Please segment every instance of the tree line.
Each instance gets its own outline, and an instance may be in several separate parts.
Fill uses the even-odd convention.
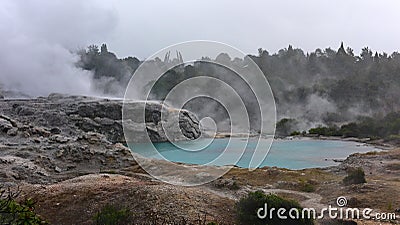
[[[351,122],[362,122],[365,118],[384,119],[388,114],[400,111],[400,53],[394,52],[390,54],[374,52],[368,47],[363,48],[360,54],[356,55],[353,50],[342,43],[337,50],[331,48],[321,49],[306,53],[302,50],[291,45],[272,54],[265,50],[260,48],[257,55],[248,55],[260,68],[268,80],[272,89],[277,107],[278,119],[287,119],[291,124],[286,124],[285,129],[277,131],[286,134],[295,131],[307,130],[312,127],[328,127],[341,126]],[[122,95],[126,85],[132,75],[142,62],[134,57],[118,59],[114,53],[108,51],[107,47],[104,43],[99,49],[97,45],[92,45],[85,49],[78,52],[80,57],[77,66],[85,70],[93,71],[95,84],[106,94]],[[208,74],[218,77],[222,77],[231,72],[222,70],[218,66],[202,63],[182,65],[169,71],[154,85],[152,92],[152,98],[162,100],[171,88],[181,81],[188,78]],[[222,53],[213,61],[224,60],[234,67],[241,68],[246,64],[246,59],[232,58],[227,53]],[[154,65],[159,67],[167,66],[171,59],[167,56],[164,60],[158,59],[153,60]],[[171,60],[182,60],[182,55],[178,55],[177,59]],[[252,104],[251,96],[249,98],[249,109]],[[399,130],[390,132],[398,134]],[[254,115],[258,112],[249,112]],[[237,83],[234,79],[231,83]]]

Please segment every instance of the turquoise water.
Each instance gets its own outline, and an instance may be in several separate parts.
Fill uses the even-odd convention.
[[[274,140],[271,149],[266,157],[259,167],[268,166],[274,166],[291,169],[298,169],[322,167],[337,165],[332,159],[343,159],[354,153],[359,152],[380,151],[378,149],[355,142],[346,141],[326,140],[301,139],[297,140]],[[241,152],[242,146],[246,146],[246,140],[238,138],[232,138],[230,148],[225,151],[226,160],[215,162],[211,162],[223,152],[228,143],[228,139],[216,139],[212,141],[209,139],[204,139],[196,141],[178,143],[184,148],[195,148],[211,142],[207,147],[199,151],[191,151],[183,150],[170,143],[156,143],[154,144],[159,154],[155,151],[151,151],[152,146],[148,144],[134,144],[130,145],[133,151],[146,157],[162,159],[166,159],[170,161],[194,164],[227,165],[234,164],[238,166],[247,168],[257,142],[251,138],[242,157]],[[263,148],[267,148],[271,140],[262,140],[258,144]],[[235,159],[241,156],[240,160],[236,163]]]

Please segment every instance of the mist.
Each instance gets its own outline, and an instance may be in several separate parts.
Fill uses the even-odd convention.
[[[116,25],[118,20],[115,11],[98,1],[91,0],[87,1],[22,1],[4,0],[0,5],[0,29],[0,41],[2,45],[0,53],[0,87],[7,97],[7,93],[13,96],[26,97],[46,96],[52,92],[73,94],[92,95],[100,94],[92,85],[92,79],[93,75],[91,71],[85,71],[74,65],[79,61],[79,57],[76,53],[77,49],[86,47],[89,43],[106,38]]]
[[[0,5],[0,39],[2,44],[0,52],[0,96],[11,97],[29,97],[46,96],[53,92],[77,95],[89,95],[113,97],[123,97],[126,86],[134,73],[143,62],[134,55],[143,55],[144,49],[150,51],[147,45],[158,46],[163,38],[173,32],[174,37],[180,32],[169,31],[162,34],[147,34],[147,43],[139,38],[120,42],[127,51],[132,51],[128,57],[120,58],[116,55],[125,55],[120,46],[106,45],[124,39],[126,34],[134,32],[141,36],[148,32],[142,27],[126,27],[127,21],[137,21],[141,14],[131,14],[128,19],[125,10],[121,12],[121,7],[114,8],[116,2],[91,0],[87,1],[20,1],[4,0]],[[334,38],[338,43],[327,48],[307,52],[291,45],[274,53],[269,53],[266,49],[258,48],[258,54],[248,56],[258,65],[270,84],[276,103],[278,121],[285,118],[297,120],[297,125],[295,129],[301,131],[319,125],[341,125],[365,116],[380,117],[400,110],[399,86],[400,54],[396,52],[374,52],[367,46],[355,50],[338,36]],[[247,100],[247,109],[254,109],[256,105],[252,94],[247,94],[242,82],[231,78],[228,71],[208,66],[190,65],[173,70],[159,82],[151,97],[155,100],[162,100],[164,96],[178,80],[208,74],[219,78],[223,78]],[[185,105],[203,117],[215,114],[218,121],[226,127],[226,113],[214,103],[200,101]],[[149,63],[145,73],[147,80],[135,79],[136,85],[146,90],[154,81],[149,77],[158,75],[161,67],[168,66],[168,60],[161,61],[163,55]],[[233,66],[246,71],[246,60],[224,52],[218,52],[219,56]],[[258,130],[256,124],[260,121],[258,110],[249,110],[252,121],[252,130]],[[195,85],[184,92],[183,97],[201,87]],[[236,41],[245,42],[254,38],[235,36]],[[184,32],[189,34],[192,30],[208,31],[194,26]],[[138,87],[134,99],[144,99]],[[304,27],[299,33],[315,34]],[[207,92],[218,94],[208,83],[210,87]],[[215,56],[206,55],[202,56],[218,61]],[[165,22],[155,17],[160,26]],[[295,42],[303,41],[306,47],[307,40],[300,39]],[[115,53],[107,48],[119,50]],[[200,107],[206,103],[211,107]],[[137,50],[131,47],[141,45]],[[358,50],[362,50],[360,54],[355,54]],[[120,15],[123,19],[121,26]]]

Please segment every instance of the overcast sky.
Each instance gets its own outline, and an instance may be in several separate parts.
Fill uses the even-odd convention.
[[[116,1],[113,6],[118,19],[117,26],[112,36],[107,41],[112,49],[122,56],[133,54],[140,57],[145,57],[161,48],[178,42],[199,39],[215,40],[232,45],[247,53],[256,53],[259,46],[273,53],[291,44],[307,51],[328,47],[338,48],[341,41],[355,49],[358,54],[363,46],[370,46],[373,50],[391,52],[400,50],[400,0],[385,0],[381,1],[361,0],[354,1],[346,0],[316,0],[244,1],[221,0],[183,1],[127,1]]]
[[[196,40],[210,40],[222,42],[233,46],[249,54],[256,54],[259,47],[274,53],[290,44],[306,51],[313,51],[317,48],[331,47],[337,49],[342,41],[358,54],[363,47],[368,46],[375,51],[391,53],[400,50],[400,0],[383,0],[379,1],[359,0],[355,1],[343,0],[310,0],[248,1],[222,0],[182,1],[125,0],[0,0],[0,43],[2,44],[0,54],[0,86],[8,90],[22,91],[34,96],[47,94],[51,92],[59,92],[88,94],[91,90],[90,82],[92,74],[78,69],[73,65],[78,59],[74,51],[92,44],[107,43],[110,51],[115,52],[120,58],[130,55],[143,59],[170,45],[185,41]]]
[[[100,44],[105,41],[111,50],[122,56],[133,55],[142,59],[162,48],[179,42],[199,39],[220,41],[234,46],[247,53],[256,53],[259,46],[272,53],[291,44],[296,47],[309,51],[330,46],[336,49],[341,41],[355,49],[358,54],[363,46],[370,46],[373,50],[391,52],[399,50],[400,41],[400,0],[384,0],[380,1],[360,0],[355,1],[343,0],[330,1],[324,0],[239,1],[225,0],[180,1],[146,0],[139,1],[125,0],[73,1],[67,0],[27,1],[17,0],[11,1],[3,0],[0,4],[10,20],[21,21],[27,35],[42,35],[47,39],[70,48],[79,48],[91,43]],[[6,24],[11,21],[1,21]]]

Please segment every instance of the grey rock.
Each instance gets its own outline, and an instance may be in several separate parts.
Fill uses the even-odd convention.
[[[98,143],[107,142],[107,141],[104,135],[97,133],[93,132],[89,132],[85,134],[82,137],[82,139],[88,141],[88,142],[93,144]]]
[[[56,171],[54,172],[61,173],[62,171],[62,169],[57,166],[56,166],[54,170]]]
[[[50,137],[49,140],[59,143],[64,144],[68,142],[69,140],[70,142],[70,138],[60,135],[54,135]]]
[[[12,136],[16,136],[18,133],[18,128],[14,127],[12,128],[7,131],[7,135]]]
[[[64,112],[56,111],[47,111],[49,112],[44,111],[42,117],[46,119],[46,125],[49,126],[62,126],[68,123],[68,120],[66,115]]]
[[[129,139],[128,142],[143,142],[143,136],[149,135],[151,142],[158,142],[173,141],[193,139],[200,137],[201,133],[198,120],[193,113],[183,110],[178,110],[159,102],[126,102],[124,108],[124,120],[125,136]],[[144,119],[145,124],[142,123]],[[142,117],[144,112],[144,118]]]
[[[97,117],[104,118],[104,117],[112,119],[117,120],[122,118],[122,104],[114,104],[117,102],[113,101],[109,100],[110,101],[103,100],[99,100],[101,101],[87,102],[83,103],[79,103],[76,113],[80,115],[82,117],[88,117],[93,119]]]
[[[50,128],[52,129],[50,130],[51,134],[60,134],[62,132],[60,128],[56,127],[52,127],[54,128]]]
[[[33,127],[30,131],[30,132],[32,135],[36,135],[44,137],[48,137],[52,134],[51,133],[48,128],[40,127]]]
[[[13,128],[12,124],[7,120],[0,118],[0,132],[6,132],[12,128]]]
[[[17,122],[9,117],[4,115],[0,115],[0,119],[3,119],[9,121],[13,127],[18,127],[18,126]]]
[[[92,120],[91,118],[85,117],[84,118],[78,117],[79,118],[75,121],[76,126],[82,130],[87,132],[88,131],[95,131],[99,129],[100,127],[100,125]]]
[[[20,106],[15,109],[16,113],[20,116],[30,116],[35,114],[35,112],[34,108],[27,107],[23,106]]]
[[[25,181],[29,183],[40,184],[53,183],[85,174],[108,170],[119,171],[132,167],[138,167],[133,158],[130,149],[123,145],[127,142],[141,142],[147,138],[154,142],[194,139],[200,137],[199,123],[194,114],[184,110],[180,111],[159,102],[151,102],[145,105],[141,102],[130,102],[126,104],[128,111],[133,115],[122,122],[122,100],[110,100],[81,96],[69,96],[57,94],[53,94],[46,98],[28,99],[0,99],[0,183]],[[128,135],[128,140],[125,141],[124,128]],[[145,106],[145,116],[143,122],[143,110]]]
[[[110,126],[114,124],[115,120],[114,120],[107,118],[102,118],[96,117],[94,120],[94,121],[102,126]]]

